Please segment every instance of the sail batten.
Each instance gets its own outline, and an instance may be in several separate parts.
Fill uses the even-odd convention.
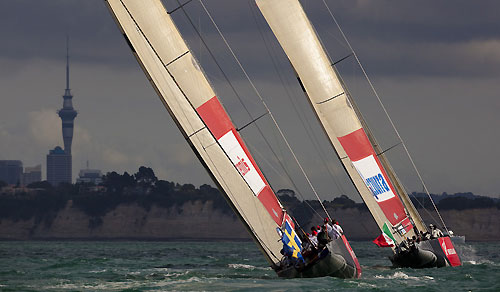
[[[141,1],[125,0],[108,0],[107,5],[140,65],[176,124],[195,153],[216,183],[228,202],[242,221],[269,261],[273,265],[278,262],[282,246],[276,228],[281,226],[286,214],[220,102],[211,86],[160,0],[145,0]]]

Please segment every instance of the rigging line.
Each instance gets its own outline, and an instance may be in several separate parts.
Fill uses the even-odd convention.
[[[218,68],[226,82],[227,82],[244,109],[253,120],[253,118],[248,108],[242,100],[241,96],[238,93],[219,63],[210,49],[208,45],[205,41],[200,32],[185,9],[181,5],[179,0],[177,2],[189,22],[198,36],[202,45],[206,48],[210,56]],[[260,134],[264,139],[274,155],[277,157],[276,153],[274,151],[258,125],[256,123],[256,127]],[[282,208],[280,201],[279,203]]]
[[[269,113],[271,118],[290,151],[291,153],[306,179],[313,192],[317,198],[324,210],[328,217],[331,218],[318,195],[314,187],[310,181],[302,166],[299,161],[292,149],[285,136],[267,105],[252,81],[250,78],[232,49],[226,39],[223,35],[218,26],[215,22],[210,13],[205,6],[202,0],[199,0],[200,3],[209,17],[213,24],[216,29],[231,53],[233,57],[246,77],[254,91],[257,95],[260,98],[261,102]]]
[[[312,141],[317,153],[320,153],[322,157],[326,157],[319,144],[318,139],[310,124],[307,120],[307,116],[301,117],[305,114],[299,110],[292,96],[291,90],[286,86],[284,81],[283,76],[279,69],[273,53],[271,51],[269,44],[264,35],[262,31],[262,28],[257,19],[254,9],[254,5],[249,4],[252,2],[248,1],[249,7],[252,13],[253,18],[255,23],[258,28],[259,33],[265,45],[265,47],[272,62],[275,71],[280,80],[281,84],[285,91],[287,96],[308,136],[310,141]],[[345,192],[330,168],[324,159],[320,159],[320,160],[332,178],[338,190],[343,194],[345,194]]]
[[[422,203],[422,202],[419,201],[417,197],[412,194],[409,194],[407,191],[408,188],[401,182],[402,187],[403,187],[405,192],[410,195],[414,198],[415,198],[417,202],[425,211],[432,219],[434,223],[437,223],[438,221],[430,211],[426,208],[425,207]],[[423,223],[423,220],[422,221]]]
[[[302,200],[319,218],[324,218],[317,211],[314,207],[312,207],[299,190],[298,186],[297,186],[293,180],[292,180],[290,175],[286,169],[284,169],[286,176],[280,175],[282,177],[286,177],[289,181],[290,184],[296,189],[298,194]],[[252,152],[257,154],[258,155],[263,157],[263,155],[252,145],[254,144],[247,144],[253,149]],[[262,160],[270,166],[276,173],[280,174],[272,165],[265,159]],[[288,214],[292,210],[287,210]]]
[[[180,3],[179,0],[176,1],[179,3],[179,8],[183,11],[193,28],[197,32],[198,36],[205,46],[213,59],[219,68],[229,84],[237,96],[240,101],[242,100],[237,93],[233,86],[216,60],[215,57],[210,50],[201,35],[199,31],[196,27],[184,8]],[[139,30],[140,30],[148,44],[152,49],[155,54],[163,65],[165,65],[161,59],[158,55],[149,41],[145,36],[141,29],[128,10],[122,0],[120,0],[127,11]],[[174,77],[165,66],[165,70],[171,75],[172,79],[184,96],[186,96],[178,84]],[[243,107],[246,109],[247,113],[251,116],[248,110],[242,102]],[[186,98],[193,109],[195,108],[191,103],[187,97]],[[205,123],[199,116],[198,112],[195,111],[199,118]],[[282,204],[278,201],[280,207],[283,208]],[[215,138],[217,144],[220,144]],[[227,157],[228,154],[224,151]],[[261,133],[262,137],[264,135]],[[193,57],[194,59],[194,54]],[[248,186],[248,181],[247,184]]]
[[[358,64],[369,84],[383,110],[396,134],[401,142],[404,149],[410,161],[422,184],[430,200],[440,219],[443,226],[447,232],[449,232],[447,227],[434,201],[430,195],[429,191],[409,152],[401,136],[388,112],[386,108],[382,102],[380,97],[374,87],[359,59],[357,55],[340,26],[330,9],[328,5],[325,0],[322,0],[328,11],[331,17],[337,26],[343,37],[349,47],[355,58]]]
[[[229,85],[236,96],[249,116],[252,117],[249,110],[243,102],[241,98],[229,79],[218,62],[199,31],[194,24],[187,12],[186,12],[182,6],[181,9],[197,34],[201,42],[205,47],[214,61],[226,81]],[[274,150],[270,145],[268,140],[265,137],[259,126],[256,123],[256,128],[264,139],[264,140],[275,157],[278,157]],[[285,169],[285,168],[280,159],[278,159],[280,166],[284,169],[288,176],[289,176]],[[181,1],[177,0],[179,6]],[[291,179],[290,177],[290,181],[292,181]]]
[[[303,118],[295,102],[291,96],[291,92],[289,88],[285,86],[285,81],[283,80],[283,76],[278,68],[276,61],[272,54],[267,40],[262,32],[262,28],[258,21],[254,10],[254,6],[250,4],[250,1],[248,1],[252,15],[257,26],[259,30],[260,35],[264,43],[269,56],[270,56],[275,70],[279,78],[288,98],[294,109],[296,114],[305,130],[307,135],[314,146],[317,153],[321,153],[323,158],[326,156],[323,151],[322,151],[315,133],[312,129],[311,125],[308,123],[306,117]],[[324,159],[320,159],[321,162],[330,175],[338,190],[343,194],[345,193],[342,187],[339,183],[336,176],[332,172],[332,171]],[[303,201],[307,201],[306,200],[296,186],[296,188]],[[311,207],[312,210],[321,217],[316,211],[315,209]]]
[[[147,44],[151,50],[153,54],[158,60],[172,79],[181,93],[185,98],[190,106],[194,109],[194,107],[186,96],[184,92],[177,82],[174,77],[166,66],[165,63],[157,52],[137,21],[129,10],[125,4],[123,0],[120,0],[121,5],[125,10],[130,18],[136,26],[138,32],[142,37]],[[123,28],[123,35],[124,35],[128,44],[136,56],[136,58],[145,72],[148,79],[158,93],[160,92],[159,88],[155,85],[151,75],[146,71],[142,61],[139,60],[139,56],[129,39]],[[194,129],[193,125],[189,119],[187,119],[187,114],[183,109],[182,113],[183,113],[192,129]],[[162,96],[161,100],[164,105],[167,105],[167,103]],[[182,53],[179,57],[174,59],[175,60],[185,55],[187,53]],[[197,116],[201,119],[199,115]],[[175,100],[178,104],[177,100]]]
[[[234,199],[235,197],[233,193],[231,192],[226,192],[229,197],[229,193],[231,194],[232,198],[231,203],[235,205],[241,215],[245,220],[245,224],[252,232],[255,237],[264,248],[268,250],[271,255],[277,260],[279,260],[279,259],[274,253],[270,247],[265,243],[257,233],[253,227],[248,223],[249,221],[247,216],[236,199]],[[225,180],[224,177],[219,170],[216,165],[212,160],[211,156],[205,151],[207,154],[207,156],[217,172],[219,176],[221,181],[227,186],[228,185]]]
[[[242,101],[241,97],[238,93],[234,86],[224,71],[207,44],[199,31],[184,7],[180,6],[180,7],[184,14],[196,33],[201,42],[206,49],[212,59],[223,76],[223,77],[228,84],[235,95],[242,105],[242,106],[251,118],[253,117],[250,113],[250,112],[246,106]],[[180,5],[181,5],[179,0],[175,1]]]

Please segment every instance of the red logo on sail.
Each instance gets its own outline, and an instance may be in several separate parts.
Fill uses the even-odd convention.
[[[237,156],[238,160],[239,160],[235,165],[237,169],[241,174],[243,176],[250,171],[250,169],[248,165],[244,160],[244,159]]]
[[[440,237],[442,238],[438,238],[438,240],[444,253],[448,260],[451,266],[460,266],[461,262],[449,237]]]

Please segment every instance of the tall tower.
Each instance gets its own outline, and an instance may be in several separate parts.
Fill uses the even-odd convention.
[[[67,40],[66,88],[63,97],[63,108],[58,111],[58,114],[62,121],[62,130],[64,145],[64,151],[61,147],[57,146],[52,150],[50,150],[47,156],[47,179],[54,187],[61,183],[72,183],[72,160],[71,149],[73,134],[74,120],[78,113],[74,109],[72,103],[72,97],[69,87],[69,38]]]
[[[74,109],[72,103],[72,97],[69,86],[69,38],[67,38],[67,50],[66,79],[66,87],[65,92],[63,96],[63,108],[58,111],[58,114],[62,121],[62,130],[64,145],[64,149],[65,153],[71,155],[71,148],[73,136],[74,120],[78,113]]]

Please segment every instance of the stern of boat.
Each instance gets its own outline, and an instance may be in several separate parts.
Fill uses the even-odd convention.
[[[461,266],[461,261],[458,254],[455,249],[450,237],[446,236],[435,239],[428,240],[417,243],[414,247],[410,247],[408,251],[401,251],[395,254],[391,259],[394,267],[424,268],[452,266]]]
[[[289,267],[282,270],[276,270],[279,277],[288,278],[303,278],[322,277],[329,276],[341,278],[359,278],[361,275],[361,268],[355,254],[345,236],[341,236],[341,237],[328,243],[326,249],[322,251],[317,259],[299,268],[293,267]]]

